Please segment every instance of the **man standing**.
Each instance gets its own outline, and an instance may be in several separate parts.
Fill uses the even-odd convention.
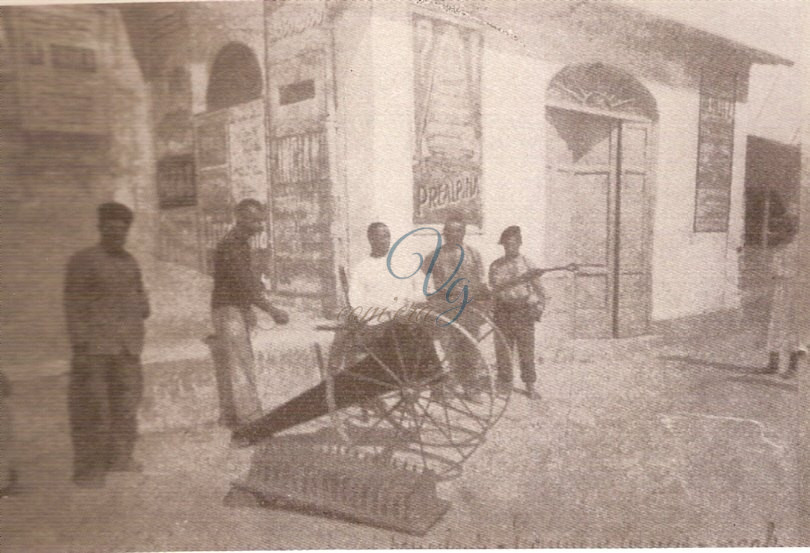
[[[360,261],[353,270],[348,292],[351,307],[360,311],[359,317],[371,326],[391,320],[400,307],[425,300],[420,287],[421,280],[415,277],[404,279],[397,278],[389,271],[387,258],[390,247],[390,231],[383,222],[376,222],[369,225],[367,233],[370,249],[370,255]]]
[[[418,325],[402,322],[396,315],[402,308],[423,298],[417,277],[398,279],[389,271],[387,255],[390,248],[390,231],[384,223],[376,222],[368,226],[367,235],[370,247],[370,255],[359,262],[352,271],[348,292],[349,307],[330,349],[328,367],[336,389],[341,389],[344,397],[351,396],[349,403],[356,401],[368,412],[378,411],[381,415],[388,409],[376,396],[398,387],[400,379],[413,378],[418,380],[439,365],[429,334]],[[322,383],[289,401],[271,413],[242,426],[233,432],[232,446],[245,447],[270,438],[277,432],[319,417],[328,411],[326,384]],[[384,385],[382,390],[376,389],[378,384]]]
[[[102,487],[107,471],[139,471],[141,466],[132,457],[137,436],[137,409],[142,395],[142,377],[140,357],[144,341],[144,320],[151,314],[138,263],[123,247],[133,218],[132,210],[121,204],[112,202],[100,205],[98,209],[98,226],[101,238],[98,245],[77,252],[68,261],[64,293],[64,306],[73,354],[68,395],[69,413],[74,451],[74,481],[81,486]]]
[[[506,347],[513,352],[516,348],[520,363],[521,380],[525,383],[527,395],[532,399],[539,399],[538,395],[534,389],[536,379],[535,366],[535,321],[539,320],[545,304],[545,297],[539,275],[533,275],[533,265],[519,252],[522,241],[520,226],[511,226],[503,231],[499,243],[504,247],[505,255],[492,263],[489,272],[490,285],[495,298],[494,313],[494,322],[504,335],[507,344],[496,341],[496,352],[499,382],[503,386],[510,386],[513,378],[511,366],[507,362],[508,357]]]
[[[772,273],[773,287],[771,310],[767,338],[769,354],[769,362],[765,372],[769,374],[779,373],[781,361],[787,358],[787,366],[781,374],[783,378],[790,378],[796,375],[800,356],[799,338],[796,326],[796,299],[798,295],[796,284],[799,275],[798,262],[798,247],[795,239],[798,231],[797,218],[792,211],[782,217],[771,221],[776,232],[773,241]]]
[[[266,296],[260,274],[254,270],[249,240],[263,229],[265,215],[263,206],[258,200],[245,199],[236,206],[236,224],[220,242],[216,249],[214,259],[214,284],[212,296],[212,319],[216,334],[215,355],[215,368],[220,401],[221,423],[232,429],[260,417],[262,412],[255,381],[254,362],[250,333],[256,322],[253,305],[267,312],[277,324],[285,324],[289,321],[287,313],[273,306]]]
[[[446,222],[443,229],[443,243],[432,272],[433,286],[432,292],[444,285],[444,290],[435,296],[441,296],[443,301],[446,290],[456,279],[466,279],[467,282],[461,282],[453,291],[452,296],[460,292],[461,284],[466,284],[469,288],[471,299],[479,302],[487,300],[488,292],[484,283],[484,269],[479,252],[474,248],[464,243],[466,232],[466,226],[460,217],[452,216]],[[423,269],[428,270],[433,253],[425,257]],[[461,265],[455,275],[453,274],[461,260]]]
[[[480,254],[476,249],[464,243],[466,232],[466,225],[459,216],[451,216],[445,223],[442,234],[443,240],[431,273],[433,284],[429,292],[438,292],[430,298],[439,314],[446,311],[448,302],[462,303],[458,300],[466,286],[470,301],[482,313],[486,311],[485,303],[489,298],[489,292],[484,282],[484,268]],[[463,336],[452,332],[447,338],[447,345],[454,364],[460,369],[456,376],[457,384],[461,385],[467,398],[473,400],[484,384],[480,359]],[[453,324],[460,324],[475,336],[483,321],[474,310],[465,310]],[[422,267],[425,272],[431,271],[430,266],[436,250],[426,256]],[[448,299],[447,293],[455,282],[457,282]]]

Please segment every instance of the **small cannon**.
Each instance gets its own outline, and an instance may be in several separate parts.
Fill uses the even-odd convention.
[[[506,407],[510,389],[497,383],[494,340],[503,338],[486,315],[469,307],[470,312],[448,326],[436,326],[431,319],[420,324],[388,323],[374,327],[327,327],[338,332],[328,363],[323,363],[319,348],[315,345],[324,378],[321,383],[234,432],[237,439],[255,444],[320,417],[329,416],[330,424],[341,442],[352,448],[430,470],[440,478],[451,478],[460,474],[462,464],[483,441],[486,430],[493,425]]]
[[[500,361],[495,358],[496,342],[506,343],[503,336],[483,310],[469,306],[455,323],[444,316],[414,324],[392,322],[372,327],[352,324],[318,327],[337,332],[328,361],[324,363],[318,343],[314,345],[324,381],[234,432],[236,439],[259,445],[247,477],[234,485],[229,501],[239,503],[233,495],[324,513],[330,513],[365,523],[422,535],[441,517],[450,505],[436,496],[436,483],[460,476],[463,464],[483,442],[487,431],[499,420],[508,402],[512,386],[498,380],[498,360],[505,375],[516,370],[507,346]],[[288,430],[322,418],[327,420],[322,432],[289,435]],[[577,270],[571,266],[531,271],[525,278],[533,278],[551,270]]]

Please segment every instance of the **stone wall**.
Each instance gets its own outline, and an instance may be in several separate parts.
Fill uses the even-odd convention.
[[[152,249],[153,188],[151,184],[152,149],[146,90],[140,69],[131,51],[126,33],[117,9],[91,6],[8,8],[4,12],[9,48],[8,67],[4,69],[12,89],[8,98],[25,98],[25,102],[4,106],[3,145],[4,156],[3,211],[3,359],[10,364],[64,356],[68,351],[61,304],[63,270],[68,257],[76,250],[97,242],[95,206],[102,201],[119,200],[135,209],[137,222],[130,242],[137,256],[148,256]],[[50,100],[49,85],[55,86],[62,98],[59,103]],[[75,51],[93,52],[80,60],[67,55]],[[74,48],[54,53],[51,42]],[[57,20],[81,22],[73,26],[57,25]],[[70,82],[71,94],[64,92]]]

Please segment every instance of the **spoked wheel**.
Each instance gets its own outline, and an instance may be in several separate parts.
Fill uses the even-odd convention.
[[[356,337],[353,350],[359,354],[339,370],[339,378],[374,391],[371,398],[346,406],[346,391],[327,377],[326,396],[332,424],[345,442],[351,447],[420,470],[430,470],[443,480],[460,476],[463,462],[484,442],[486,432],[501,416],[507,404],[511,386],[498,386],[495,343],[505,339],[487,316],[467,306],[463,325],[456,321],[446,326],[394,324]],[[507,362],[511,371],[513,361],[507,352]]]

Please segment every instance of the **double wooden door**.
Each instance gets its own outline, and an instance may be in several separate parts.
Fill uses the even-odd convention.
[[[568,314],[573,335],[582,338],[627,337],[646,333],[649,325],[650,301],[650,233],[647,157],[650,124],[550,107],[547,111],[548,131],[548,185],[546,233],[546,259],[549,265],[579,264],[583,266],[563,290],[553,294],[555,303]]]

